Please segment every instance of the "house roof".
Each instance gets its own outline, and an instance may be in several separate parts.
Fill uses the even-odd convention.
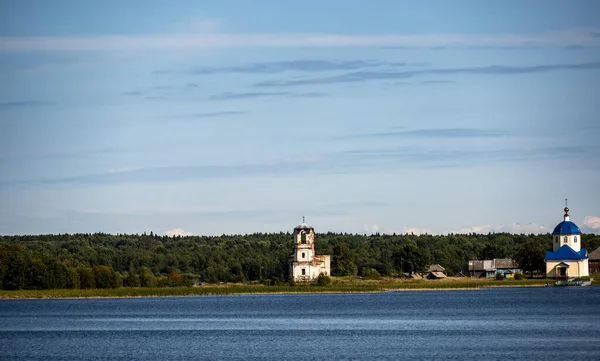
[[[600,261],[600,247],[598,248],[592,252],[588,254],[589,260]]]
[[[545,259],[546,261],[551,260],[582,260],[588,258],[587,253],[587,249],[583,248],[578,252],[574,251],[572,248],[567,245],[564,245],[558,249],[554,252],[547,250]]]
[[[479,271],[488,270],[492,267],[495,271],[495,268],[493,268],[493,261],[491,260],[470,260],[469,263],[469,270],[472,271]]]
[[[514,261],[510,258],[502,258],[500,259],[494,259],[494,264],[496,269],[502,269],[517,268],[517,266]]]
[[[510,258],[498,258],[491,260],[477,260],[469,261],[469,270],[474,271],[478,271],[482,270],[489,271],[494,271],[498,269],[517,269],[518,265]]]
[[[446,278],[446,275],[444,273],[440,272],[436,272],[438,271],[435,272],[431,272],[430,275],[434,276],[436,278]]]
[[[441,272],[445,271],[445,268],[438,264],[434,264],[430,265],[427,271],[428,272]]]

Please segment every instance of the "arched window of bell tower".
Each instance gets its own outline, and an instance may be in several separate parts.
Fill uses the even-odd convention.
[[[301,233],[301,242],[302,244],[306,244],[306,234],[303,230]]]

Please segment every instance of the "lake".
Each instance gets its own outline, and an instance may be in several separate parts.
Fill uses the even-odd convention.
[[[0,300],[0,360],[208,360],[223,359],[252,360],[397,360],[402,359],[505,360],[600,360],[600,287],[565,288],[561,287],[490,289],[471,291],[406,291],[370,294],[329,294],[251,295],[112,299],[42,300]]]

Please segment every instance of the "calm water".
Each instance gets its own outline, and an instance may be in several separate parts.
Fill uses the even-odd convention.
[[[181,297],[134,299],[38,300],[0,301],[0,360],[199,360],[228,359],[251,360],[352,360],[367,359],[388,360],[409,359],[504,360],[600,360],[600,287],[566,288],[550,287],[463,291],[396,292],[376,294],[328,295],[245,295],[210,297]]]

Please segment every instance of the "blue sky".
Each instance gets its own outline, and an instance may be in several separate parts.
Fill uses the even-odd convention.
[[[182,234],[221,234],[289,231],[305,216],[317,231],[406,233],[491,232],[546,233],[561,221],[565,198],[569,198],[572,219],[586,232],[600,232],[600,17],[600,4],[595,1],[417,1],[292,1],[213,1],[100,1],[4,1],[0,3],[0,228],[0,234],[23,234],[88,232]]]

